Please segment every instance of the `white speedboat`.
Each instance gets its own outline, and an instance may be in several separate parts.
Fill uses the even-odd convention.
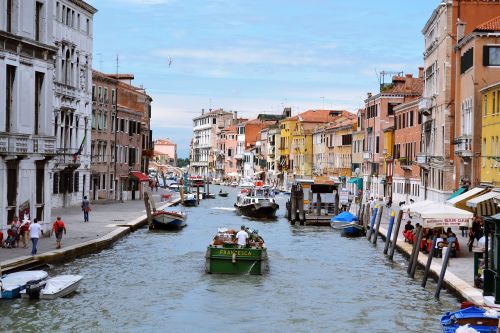
[[[78,287],[83,277],[79,275],[61,275],[53,278],[48,279],[46,284],[44,288],[40,292],[40,299],[44,299],[51,300],[59,297],[63,297],[68,295],[75,291]]]
[[[0,279],[0,287],[1,292],[0,294],[0,298],[9,299],[17,298],[21,296],[21,292],[25,290],[28,284],[33,285],[41,285],[48,277],[47,272],[40,270],[36,270],[32,271],[26,271],[11,273],[1,278]]]

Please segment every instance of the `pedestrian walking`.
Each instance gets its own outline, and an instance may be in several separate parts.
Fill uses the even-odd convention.
[[[23,243],[23,248],[27,248],[29,236],[29,232],[30,222],[27,216],[28,215],[25,215],[19,229],[20,237]]]
[[[11,224],[11,229],[13,233],[14,241],[14,246],[12,247],[18,247],[19,245],[20,232],[20,228],[21,224],[17,216],[14,216],[12,221]]]
[[[89,222],[89,213],[91,210],[90,203],[86,196],[85,195],[81,206],[84,216],[84,222]]]
[[[66,234],[66,230],[65,225],[60,216],[59,218],[59,215],[53,225],[52,231],[55,233],[56,237],[56,248],[59,249],[61,248],[61,242],[63,231],[65,235]]]
[[[36,218],[33,221],[33,223],[29,225],[29,234],[32,244],[32,248],[31,255],[33,256],[37,254],[37,246],[40,235],[41,234],[43,234],[43,230],[41,228],[40,224],[36,223],[38,222]]]

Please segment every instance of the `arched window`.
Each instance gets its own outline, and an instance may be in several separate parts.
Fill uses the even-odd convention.
[[[70,54],[69,50],[66,50],[65,59],[64,78],[64,80],[63,80],[65,84],[70,85],[71,83],[71,61]]]

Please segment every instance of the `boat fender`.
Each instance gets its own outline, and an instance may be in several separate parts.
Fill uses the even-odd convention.
[[[234,251],[232,254],[232,263],[235,264],[236,262],[236,254]]]

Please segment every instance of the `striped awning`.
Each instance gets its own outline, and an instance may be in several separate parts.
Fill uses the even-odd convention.
[[[500,197],[500,192],[492,191],[467,201],[467,207],[471,207],[476,209],[476,214],[479,216],[489,216],[497,214],[500,210],[498,206],[495,204],[494,199]]]

